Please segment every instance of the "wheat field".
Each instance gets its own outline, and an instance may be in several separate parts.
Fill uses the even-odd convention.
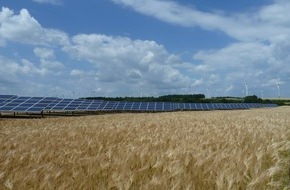
[[[147,113],[130,113],[99,115],[75,117],[65,117],[34,119],[0,119],[0,189],[110,189],[114,190],[145,189],[181,189],[214,190],[235,189],[239,190],[290,189],[290,107],[279,107],[281,108],[226,111]]]

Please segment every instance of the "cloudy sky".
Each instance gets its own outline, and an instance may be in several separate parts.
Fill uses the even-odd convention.
[[[0,0],[0,94],[10,94],[34,96],[54,96],[72,98],[88,96],[158,96],[168,94],[175,94],[202,93],[208,96],[245,96],[245,84],[248,84],[249,96],[254,94],[260,97],[277,97],[279,85],[281,97],[290,97],[290,0],[266,0],[244,1],[221,0],[217,1],[209,0],[92,0],[88,1],[72,0]]]

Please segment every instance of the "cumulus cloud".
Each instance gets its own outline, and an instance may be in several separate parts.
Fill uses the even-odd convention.
[[[39,58],[41,67],[44,69],[45,69],[46,73],[61,74],[61,70],[65,67],[64,66],[61,62],[55,60],[54,52],[53,49],[43,48],[35,48],[34,51],[35,56]]]
[[[249,82],[252,89],[252,93],[257,93],[257,89],[260,89],[266,86],[273,86],[278,83],[285,84],[289,79],[290,73],[289,69],[290,55],[290,42],[290,11],[290,2],[286,0],[276,0],[269,4],[259,8],[254,11],[250,10],[246,12],[234,13],[226,13],[222,11],[208,12],[204,12],[199,10],[193,6],[189,7],[175,1],[149,0],[112,0],[113,2],[130,8],[140,13],[157,19],[164,22],[185,27],[198,27],[210,31],[218,30],[238,41],[231,44],[220,49],[205,50],[201,50],[193,54],[194,62],[200,63],[195,67],[191,67],[193,73],[197,76],[204,78],[208,86],[219,81],[219,88],[228,93],[233,93],[241,91],[242,87],[245,82]]]
[[[161,45],[149,40],[133,40],[127,37],[102,35],[98,34],[81,34],[69,37],[66,33],[56,30],[43,28],[29,13],[26,9],[22,9],[18,15],[7,8],[3,8],[1,14],[0,37],[8,42],[12,41],[18,43],[22,43],[34,47],[33,52],[37,60],[28,58],[23,58],[10,65],[15,67],[13,72],[21,73],[24,76],[29,77],[37,75],[44,76],[62,75],[63,79],[66,76],[65,89],[76,87],[81,91],[80,87],[88,89],[102,88],[115,95],[128,95],[136,93],[136,89],[142,83],[144,89],[152,91],[173,91],[177,89],[182,90],[188,83],[196,81],[181,73],[176,66],[182,64],[182,59],[176,55],[170,53]],[[54,51],[62,50],[66,55],[70,57],[72,63],[65,65],[57,60]],[[76,65],[81,63],[83,66]]]
[[[115,37],[95,34],[89,35],[82,34],[72,37],[72,46],[66,48],[66,51],[73,57],[79,60],[84,60],[93,64],[97,71],[96,74],[96,80],[102,82],[112,82],[123,81],[137,84],[141,80],[145,81],[148,85],[155,86],[155,88],[161,88],[168,87],[174,88],[182,86],[185,81],[189,80],[189,78],[183,75],[170,64],[174,59],[178,60],[175,56],[167,52],[165,48],[153,41],[132,40],[126,37]],[[73,74],[79,73],[74,71]]]
[[[49,59],[53,59],[55,58],[53,49],[43,48],[35,48],[34,51],[35,55],[41,59],[44,60]]]
[[[206,89],[210,89],[212,94],[221,92],[225,95],[242,95],[245,81],[249,83],[250,92],[258,94],[264,87],[270,89],[267,93],[274,96],[273,89],[277,83],[284,85],[289,84],[290,68],[289,64],[290,60],[290,26],[288,21],[290,17],[288,11],[290,3],[285,0],[278,0],[273,3],[263,7],[255,12],[249,12],[230,15],[223,13],[202,12],[193,7],[186,7],[174,1],[146,0],[114,0],[114,2],[130,7],[139,12],[169,23],[186,27],[199,27],[205,30],[219,30],[237,40],[231,44],[219,49],[203,50],[193,53],[193,59],[184,61],[182,57],[171,53],[162,45],[152,40],[142,40],[119,36],[112,36],[101,34],[81,34],[70,36],[64,32],[55,29],[45,28],[35,19],[30,14],[27,9],[22,9],[18,14],[7,8],[2,8],[0,15],[0,48],[5,46],[11,42],[23,44],[32,48],[33,57],[9,58],[0,55],[0,83],[5,85],[0,88],[3,92],[8,91],[7,84],[19,84],[23,80],[44,92],[50,89],[66,96],[79,92],[80,96],[89,96],[92,92],[112,96],[135,95],[157,95],[175,93],[185,93],[189,91],[195,93],[205,93]],[[30,87],[26,92],[33,92]],[[60,57],[66,61],[60,61]]]
[[[16,42],[27,43],[27,44],[52,46],[60,45],[64,45],[68,44],[68,37],[65,33],[58,30],[52,29],[47,29],[42,27],[38,22],[38,21],[31,16],[27,9],[22,9],[18,15],[8,8],[2,7],[2,11],[0,13],[0,41],[2,41],[2,45],[4,40],[10,40]]]
[[[284,46],[283,47],[283,43],[268,44],[268,45],[261,43],[248,43],[244,42],[242,43],[237,43],[219,50],[201,51],[194,55],[194,59],[198,60],[203,62],[203,67],[210,67],[214,69],[212,72],[222,74],[224,77],[223,81],[227,83],[235,84],[237,88],[241,88],[242,84],[248,81],[254,89],[260,89],[266,86],[276,85],[272,81],[283,83],[288,80],[286,76],[290,76],[289,65],[284,63],[289,62],[289,56],[283,53],[289,52],[289,48]],[[231,91],[237,91],[237,89],[232,86],[228,90],[227,88],[227,92]],[[280,56],[277,52],[283,52]]]
[[[54,72],[55,69],[58,70],[63,67],[61,63],[51,61],[44,61],[42,62],[38,65],[26,59],[22,59],[18,61],[11,60],[6,58],[2,56],[0,60],[0,61],[1,70],[0,71],[2,76],[6,78],[5,76],[9,75],[12,76],[7,78],[17,78],[17,76],[24,75],[29,76],[38,75],[42,76],[50,74],[57,74],[58,71]]]

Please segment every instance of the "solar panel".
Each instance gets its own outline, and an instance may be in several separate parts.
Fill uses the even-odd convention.
[[[225,103],[224,106],[225,104],[225,109],[230,110],[231,108],[229,104],[230,103]]]
[[[55,101],[51,103],[53,104],[49,104],[48,107],[46,107],[47,110],[49,106],[50,109],[48,110],[53,111],[64,111],[65,109],[74,99],[60,99],[60,101]]]
[[[108,101],[104,108],[102,109],[105,110],[115,110],[115,105],[116,107],[117,103],[116,101]]]
[[[87,107],[87,111],[94,111],[101,110],[99,108],[100,106],[103,102],[103,100],[93,100],[89,106]]]
[[[123,110],[132,110],[132,107],[134,102],[125,102],[125,104]]]
[[[212,103],[207,103],[207,106],[209,110],[213,110],[214,108]]]
[[[54,98],[46,97],[41,99],[40,98],[34,98],[34,100],[37,100],[38,99],[39,101],[35,103],[34,102],[34,106],[33,104],[27,111],[32,112],[37,112],[42,111],[51,103],[58,98]]]
[[[82,104],[85,100],[83,99],[74,99],[68,103],[67,104],[66,108],[65,106],[63,110],[66,111],[77,111],[78,109]],[[62,104],[64,104],[63,102]]]
[[[23,112],[27,109],[33,105],[28,104],[30,105],[22,105],[30,99],[32,98],[30,97],[16,97],[18,98],[14,99],[8,103],[2,106],[1,110],[5,109],[5,107],[10,108],[10,112],[11,111],[16,112]],[[14,108],[11,109],[11,107],[12,107]]]
[[[184,109],[187,110],[191,110],[191,106],[190,103],[184,103]]]
[[[88,108],[93,102],[93,100],[88,100],[84,99],[84,101],[79,105],[77,109],[80,111],[84,111],[88,109]]]
[[[100,104],[99,105],[97,109],[98,110],[104,110],[104,109],[109,102],[108,101],[104,101]]]
[[[208,104],[207,103],[203,103],[202,105],[204,110],[209,110],[210,109]]]
[[[5,101],[10,101],[18,97],[14,95],[0,95],[0,103],[7,102]]]
[[[191,110],[195,110],[196,108],[196,107],[195,103],[190,103],[191,109]]]
[[[17,112],[25,112],[28,108],[29,110],[29,107],[23,106],[24,107],[20,106],[18,106],[14,108],[10,111]]]
[[[214,110],[218,109],[222,110],[237,109],[244,109],[269,107],[276,107],[279,105],[273,104],[249,103],[184,103],[162,102],[129,102],[109,101],[97,100],[75,99],[62,99],[50,97],[18,97],[14,95],[0,95],[0,112],[31,112],[54,111],[91,111],[110,110],[145,111],[161,111],[184,110]]]
[[[0,111],[5,112],[6,111],[10,111],[14,108],[16,108],[14,106],[10,107],[11,106],[4,106],[0,108]]]
[[[166,111],[171,111],[172,109],[172,103],[168,102],[164,102],[163,105],[164,103],[163,107],[164,105],[163,110]]]
[[[140,111],[144,111],[148,110],[148,108],[149,102],[141,102],[141,104],[139,108]]]
[[[2,99],[6,99],[15,98],[18,96],[14,95],[0,95],[1,100]]]
[[[219,110],[223,110],[224,109],[224,105],[221,103],[217,103],[218,108]]]
[[[10,103],[3,104],[3,106],[8,106],[9,107],[10,106],[15,107],[19,105],[19,103],[12,102],[14,103],[8,102]]]
[[[70,104],[66,106],[63,110],[66,111],[76,111],[80,104]]]
[[[196,110],[203,110],[204,109],[201,103],[196,103]]]
[[[119,111],[123,110],[126,103],[127,102],[118,102],[116,106],[116,110],[121,110]]]
[[[56,99],[54,100],[45,107],[45,110],[52,110],[52,108],[58,104],[62,99]]]
[[[180,104],[181,103],[174,103],[174,110],[180,110],[181,109]]]
[[[52,98],[36,97],[16,97],[16,98],[9,100],[11,101],[2,102],[0,106],[0,111],[23,112],[41,112],[47,105],[49,101],[50,103],[53,99]]]
[[[147,110],[150,111],[155,111],[156,109],[156,102],[149,102],[148,105]]]
[[[155,111],[163,111],[164,109],[164,103],[162,102],[157,102],[155,103],[156,107],[155,105]]]
[[[263,105],[258,103],[255,104],[256,108],[260,108],[264,106]]]
[[[140,106],[141,108],[141,102],[134,102],[132,106],[132,110],[141,111]]]
[[[241,109],[240,103],[234,103],[234,108],[237,109]]]

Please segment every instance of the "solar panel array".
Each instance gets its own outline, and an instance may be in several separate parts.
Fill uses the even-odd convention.
[[[277,104],[243,103],[184,103],[162,102],[134,102],[112,101],[97,100],[79,99],[64,99],[49,97],[20,97],[13,95],[0,95],[0,112],[11,112],[40,113],[44,111],[53,112],[65,112],[98,111],[153,111],[157,112],[163,111],[186,110],[223,110],[246,109],[254,108],[271,107],[277,107]]]

